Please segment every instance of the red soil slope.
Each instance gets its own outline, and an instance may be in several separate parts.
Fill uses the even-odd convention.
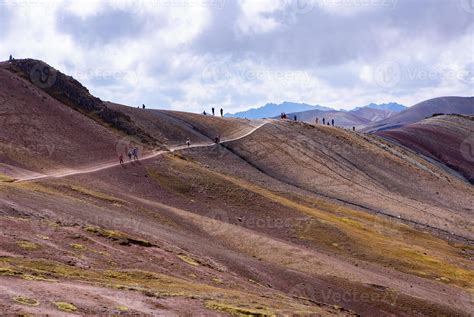
[[[384,120],[379,121],[362,130],[365,132],[373,132],[397,128],[409,124],[418,122],[435,114],[455,114],[474,115],[474,97],[440,97],[421,102],[411,107]]]
[[[130,119],[131,126],[156,141],[161,149],[183,144],[185,136],[205,146],[168,152],[122,166],[115,164],[78,174],[16,182],[12,178],[29,170],[54,173],[67,167],[80,171],[86,166],[116,160],[116,143],[121,141],[125,132],[50,98],[29,81],[0,69],[2,81],[0,111],[15,115],[19,112],[18,104],[41,117],[23,116],[20,122],[35,129],[15,128],[1,130],[0,219],[0,310],[5,314],[141,315],[145,314],[262,315],[468,316],[473,309],[472,187],[410,151],[377,137],[349,132],[341,129],[274,120],[259,122],[218,118],[178,112],[143,110],[108,104],[111,110],[119,111]],[[34,150],[18,157],[8,145],[13,142],[21,149],[44,144],[57,144],[59,151],[47,157]],[[213,145],[209,138],[216,134],[231,142]],[[135,135],[131,137],[138,146],[146,147]]]
[[[116,144],[123,136],[95,122],[77,111],[65,106],[26,80],[13,74],[4,67],[0,67],[0,118],[1,122],[0,137],[0,161],[3,166],[7,165],[42,173],[47,171],[80,166],[103,161],[116,157]]]
[[[474,117],[470,116],[448,115],[442,115],[426,119],[414,124],[411,124],[400,128],[378,132],[376,134],[383,137],[397,142],[415,151],[440,162],[459,172],[468,180],[474,184]]]

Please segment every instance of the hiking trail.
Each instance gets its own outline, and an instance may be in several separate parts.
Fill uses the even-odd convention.
[[[120,162],[109,162],[81,169],[70,169],[59,171],[49,174],[32,173],[31,175],[19,178],[13,177],[15,179],[14,183],[38,180],[48,178],[61,178],[69,176],[92,173],[103,170],[118,166],[120,166]],[[201,143],[191,144],[190,146],[184,145],[171,147],[167,150],[156,151],[141,157],[139,161],[145,161],[157,157],[166,153],[170,153],[181,150],[192,148],[211,147],[217,144],[213,142],[205,143]],[[223,139],[219,144],[240,140],[254,133],[268,123],[268,119],[264,121],[243,135],[233,138]],[[124,166],[131,164],[135,161],[125,162]]]

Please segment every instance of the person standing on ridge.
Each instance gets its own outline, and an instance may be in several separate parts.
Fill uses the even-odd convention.
[[[9,56],[9,61],[10,63],[14,60],[12,55]]]
[[[119,157],[119,161],[120,165],[124,165],[123,154],[122,152]]]
[[[142,109],[145,109],[146,108],[144,103],[142,106]]]
[[[212,107],[212,115],[215,116],[215,109],[216,108]]]
[[[139,159],[138,156],[138,148],[135,147],[132,152],[134,160],[138,160]]]
[[[224,111],[222,107],[220,110],[221,117],[224,117]]]
[[[322,121],[323,125],[325,125],[325,118],[323,118]]]
[[[319,124],[319,118],[317,118],[315,119],[316,125]]]
[[[190,138],[187,138],[186,144],[188,147],[189,148],[191,144],[191,142]]]
[[[297,116],[295,114],[294,116],[294,120],[296,123],[297,119]]]
[[[331,120],[332,126],[334,126],[334,119]]]
[[[356,129],[354,125],[353,128],[354,133]]]

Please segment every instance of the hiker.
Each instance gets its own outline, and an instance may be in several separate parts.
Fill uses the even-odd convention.
[[[9,58],[9,62],[11,63],[14,59],[12,55],[10,55]]]
[[[323,125],[325,125],[325,118],[323,118],[322,121]]]
[[[328,120],[327,125],[328,126],[330,126],[330,122]]]
[[[203,115],[206,116],[207,115],[206,111],[203,111]]]
[[[133,152],[133,156],[134,160],[138,160],[139,159],[138,156],[138,148],[134,148],[132,154]]]
[[[212,115],[215,116],[215,109],[216,108],[212,107]]]
[[[186,143],[188,147],[189,148],[191,144],[190,138],[188,138],[186,142]]]
[[[144,103],[142,106],[142,109],[145,109],[146,108]]]
[[[221,117],[224,117],[224,111],[222,107],[220,110]]]
[[[220,135],[217,135],[215,138],[215,143],[218,144],[220,143]]]
[[[132,154],[133,156],[132,150],[129,150],[128,153],[129,160],[132,160]]]
[[[119,157],[119,159],[120,165],[124,165],[123,154],[122,152]]]
[[[353,131],[357,130],[356,129],[354,125],[353,127]]]
[[[295,114],[294,119],[295,123],[297,120],[297,116]]]
[[[315,120],[316,124],[319,124],[319,118],[315,118],[317,119]]]
[[[334,126],[334,119],[331,120],[332,126]]]

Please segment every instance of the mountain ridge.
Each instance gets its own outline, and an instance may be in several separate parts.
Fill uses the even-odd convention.
[[[401,111],[407,108],[406,106],[393,102],[380,104],[372,103],[365,106],[357,107],[350,110],[337,110],[331,107],[316,105],[312,105],[305,103],[298,103],[286,101],[279,104],[273,103],[268,103],[263,106],[246,110],[231,114],[226,112],[225,116],[228,117],[240,118],[257,119],[277,117],[282,113],[291,113],[291,114],[313,110],[322,111],[338,111],[345,112],[356,111],[360,109],[368,108],[378,110],[383,110],[397,112]]]

